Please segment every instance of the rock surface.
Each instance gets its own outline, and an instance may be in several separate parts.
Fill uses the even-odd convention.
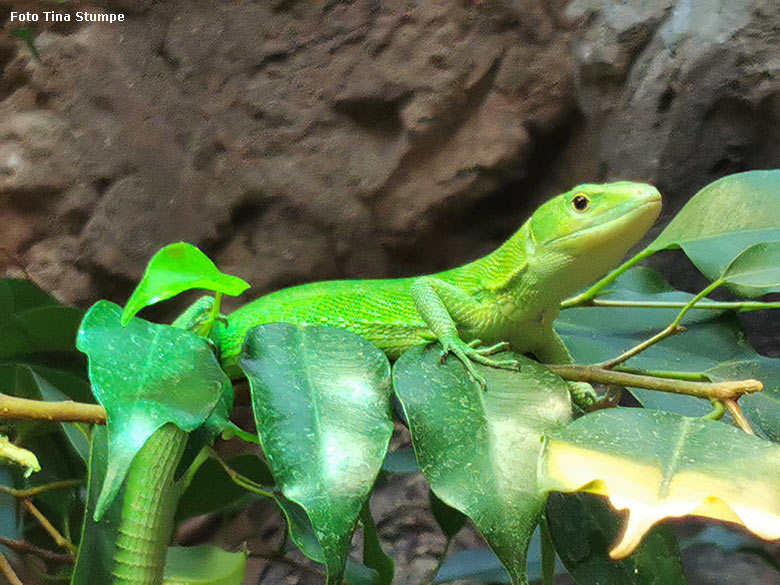
[[[87,277],[55,282],[32,266],[33,273],[67,300],[85,302],[101,295],[122,296],[141,272],[149,256],[166,243],[184,239],[206,248],[224,269],[238,273],[253,282],[255,293],[308,279],[385,274],[405,269],[398,256],[436,238],[436,225],[463,214],[508,182],[533,172],[529,167],[537,135],[565,122],[574,108],[567,34],[541,3],[412,3],[332,2],[224,3],[191,1],[160,3],[105,3],[129,12],[122,26],[97,24],[41,32],[35,41],[43,62],[37,62],[20,42],[2,64],[17,80],[3,89],[0,153],[2,201],[15,200],[8,221],[36,226],[9,230],[3,245],[27,260],[43,256]],[[475,228],[455,247],[439,241],[439,263],[452,264],[468,253],[480,230]],[[79,254],[52,253],[53,249],[71,248],[75,237]],[[27,206],[42,210],[30,222]],[[426,263],[411,261],[411,270]]]
[[[673,208],[716,177],[747,169],[780,167],[780,5],[774,0],[572,0],[330,1],[96,0],[88,6],[127,14],[121,24],[39,23],[34,41],[41,61],[11,31],[10,10],[38,8],[38,1],[0,0],[0,237],[0,272],[17,275],[21,266],[41,285],[67,302],[86,305],[101,297],[123,302],[151,254],[167,243],[183,240],[199,245],[224,269],[253,283],[252,295],[306,280],[412,274],[450,267],[496,247],[540,200],[582,181],[633,179],[657,183]],[[442,547],[429,517],[394,513],[408,498],[424,505],[425,487],[411,483],[388,488],[377,506],[404,564],[403,582],[422,582]],[[295,572],[276,565],[263,582],[296,582]],[[73,12],[86,4],[65,3],[56,9]]]

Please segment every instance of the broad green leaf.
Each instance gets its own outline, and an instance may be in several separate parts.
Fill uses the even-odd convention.
[[[60,423],[60,426],[73,449],[86,465],[88,461],[90,445],[90,433],[89,428],[86,424],[80,423]],[[67,396],[39,375],[32,373],[33,377],[38,385],[42,399],[48,402],[56,402],[68,400]]]
[[[108,429],[104,426],[95,426],[93,430],[89,464],[86,511],[84,515],[82,532],[76,564],[70,585],[94,585],[100,583],[111,583],[115,546],[122,510],[122,493],[113,501],[102,516],[99,522],[94,519],[94,514],[100,495],[108,465]]]
[[[231,553],[212,546],[203,545],[192,547],[183,547],[173,546],[168,548],[162,585],[241,585],[245,574],[247,554],[243,552]]]
[[[611,543],[618,538],[620,521],[615,512],[604,499],[588,494],[551,493],[548,498],[546,512],[548,526],[557,552],[567,570],[579,585],[685,585],[686,581],[683,571],[679,548],[672,529],[667,526],[656,526],[646,536],[635,552],[628,557],[617,561],[611,559],[608,554]]]
[[[290,537],[293,542],[303,554],[316,562],[324,564],[325,560],[323,550],[318,541],[311,523],[304,509],[297,504],[281,496],[276,496],[275,499],[286,520]],[[380,585],[380,578],[377,572],[354,561],[350,558],[347,558],[344,578],[349,585]]]
[[[541,445],[540,436],[570,420],[571,406],[567,384],[536,362],[513,354],[500,355],[521,360],[522,370],[518,372],[476,366],[487,381],[487,391],[482,391],[456,359],[450,359],[441,365],[438,347],[414,348],[404,354],[394,365],[394,387],[408,420],[415,452],[422,471],[436,495],[445,503],[470,517],[507,569],[515,584],[526,583],[526,556],[528,545],[544,506],[545,496],[538,492],[535,472]]]
[[[278,484],[287,498],[299,504],[306,510],[324,554],[329,583],[337,583],[343,572],[351,536],[359,514],[369,495],[386,453],[393,426],[390,415],[390,386],[389,365],[383,353],[367,341],[351,333],[335,328],[305,327],[277,323],[258,326],[248,334],[240,364],[250,383],[255,418],[265,454]]]
[[[240,503],[258,496],[235,484],[229,477],[221,465],[213,459],[208,458],[198,469],[179,502],[177,513],[177,521],[204,514],[215,512]],[[230,467],[245,476],[263,485],[272,486],[274,481],[270,471],[263,459],[254,454],[245,453],[226,461]]]
[[[742,252],[730,263],[721,277],[731,290],[740,296],[752,298],[761,296],[773,292],[780,292],[780,240],[772,242],[765,242],[753,245]]]
[[[692,197],[661,233],[647,248],[653,252],[671,248],[681,248],[703,274],[713,281],[722,274],[728,264],[741,252],[752,245],[761,242],[780,240],[780,170],[752,171],[726,176],[705,187]]]
[[[135,455],[154,431],[170,421],[185,431],[192,431],[201,426],[211,413],[230,384],[206,341],[187,331],[134,318],[125,328],[120,324],[121,308],[107,301],[99,301],[87,312],[78,334],[77,347],[87,355],[89,372],[96,398],[106,408],[111,456],[102,493],[95,512],[98,519],[116,495]]]
[[[222,273],[207,256],[194,246],[183,242],[179,242],[164,247],[150,259],[143,277],[133,292],[125,307],[122,317],[122,325],[127,324],[136,313],[145,307],[167,299],[191,289],[205,289],[215,291],[232,296],[237,296],[249,288],[249,284],[238,277]]]
[[[363,562],[365,566],[375,571],[377,576],[376,585],[392,585],[395,570],[394,561],[382,548],[377,529],[371,514],[369,503],[367,501],[361,513],[361,519],[363,535]]]
[[[667,339],[628,361],[625,365],[638,368],[703,374],[713,381],[755,378],[764,382],[764,391],[740,398],[740,404],[758,434],[780,442],[780,360],[759,355],[749,344],[736,317],[732,313],[708,310],[693,310],[682,320],[687,331]],[[578,363],[595,363],[612,358],[665,328],[677,316],[678,309],[601,307],[582,307],[563,310],[554,324]],[[659,274],[648,268],[637,267],[622,275],[611,287],[610,300],[688,303],[692,295],[672,289]],[[632,388],[633,393],[644,406],[691,416],[702,416],[711,410],[709,402],[690,397]]]
[[[7,360],[15,356],[31,356],[64,352],[76,353],[74,344],[77,327],[83,311],[79,309],[62,305],[52,297],[25,280],[15,279],[0,279],[0,330],[3,334],[0,338],[0,359]]]
[[[584,491],[607,496],[616,509],[630,511],[620,542],[609,552],[612,558],[623,558],[632,553],[650,528],[664,518],[688,515],[698,515],[742,524],[758,536],[768,539],[780,539],[780,446],[749,435],[735,428],[718,422],[684,417],[661,411],[620,408],[587,415],[567,427],[548,434],[539,469],[539,486],[546,491]]]

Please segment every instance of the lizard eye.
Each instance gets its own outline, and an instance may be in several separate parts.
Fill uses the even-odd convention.
[[[581,194],[577,194],[572,200],[572,206],[575,211],[582,212],[586,211],[589,207],[590,201],[585,195]]]

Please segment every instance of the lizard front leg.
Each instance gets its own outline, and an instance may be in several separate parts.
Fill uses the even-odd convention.
[[[498,360],[488,356],[509,348],[509,343],[501,342],[488,347],[478,347],[482,344],[478,338],[467,342],[459,336],[458,325],[479,334],[493,318],[497,308],[493,305],[482,304],[460,288],[432,276],[418,278],[412,285],[411,294],[418,312],[428,327],[442,346],[442,361],[449,353],[454,355],[464,364],[470,375],[485,389],[486,381],[474,368],[473,362],[493,367],[516,370],[520,367],[516,360]]]
[[[563,341],[554,329],[550,327],[549,334],[545,336],[543,342],[534,349],[534,354],[538,360],[544,363],[555,364],[570,364],[575,362],[571,354]],[[578,382],[568,381],[569,391],[576,406],[583,410],[587,410],[593,407],[597,403],[599,399],[591,384],[584,382]]]

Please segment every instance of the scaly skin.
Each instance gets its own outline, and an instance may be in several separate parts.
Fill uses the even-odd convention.
[[[228,316],[226,325],[219,323],[212,338],[226,370],[235,378],[242,374],[236,366],[247,330],[259,324],[275,322],[342,327],[367,338],[394,359],[411,347],[437,340],[443,345],[443,356],[451,352],[464,363],[476,380],[482,381],[471,362],[509,368],[517,367],[513,362],[494,360],[488,356],[508,345],[520,353],[531,353],[546,363],[568,363],[572,357],[551,326],[559,311],[560,302],[615,267],[631,247],[645,234],[661,210],[659,191],[649,185],[623,182],[604,185],[582,185],[543,204],[521,228],[496,251],[464,266],[429,276],[410,278],[316,282],[277,291],[253,301]],[[114,571],[116,585],[155,585],[159,584],[178,491],[172,480],[187,434],[170,424],[155,433],[136,457],[128,476]],[[196,329],[211,309],[213,297],[203,297],[184,313],[173,325]],[[587,207],[575,209],[584,199]]]
[[[217,326],[217,343],[224,366],[233,377],[241,376],[236,364],[248,329],[262,323],[278,322],[342,327],[367,338],[394,359],[411,347],[439,339],[445,354],[457,355],[476,379],[482,381],[470,362],[512,368],[515,363],[493,360],[488,355],[508,345],[520,353],[531,353],[545,363],[569,363],[572,358],[551,324],[559,312],[560,302],[592,282],[617,265],[631,247],[647,232],[661,210],[661,197],[654,187],[639,183],[621,182],[602,185],[583,184],[543,204],[521,228],[495,252],[461,267],[428,276],[410,278],[314,282],[273,292],[241,307],[227,317],[227,324]]]
[[[167,424],[155,432],[136,455],[128,473],[125,487],[123,510],[115,547],[112,585],[161,585],[166,553],[173,527],[173,521],[180,490],[174,483],[174,474],[185,447],[188,434],[172,424]]]

